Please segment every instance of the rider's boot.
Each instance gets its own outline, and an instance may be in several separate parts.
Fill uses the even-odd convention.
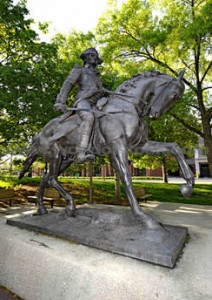
[[[96,158],[95,157],[94,155],[90,153],[86,153],[86,150],[88,146],[91,133],[93,124],[87,120],[81,123],[80,128],[81,132],[82,132],[80,136],[81,139],[79,144],[78,151],[76,159],[77,163],[83,163],[86,161],[92,161]]]

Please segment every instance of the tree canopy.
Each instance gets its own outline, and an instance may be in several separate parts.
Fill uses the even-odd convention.
[[[73,31],[68,35],[57,34],[50,42],[41,42],[37,32],[33,29],[34,21],[29,16],[25,0],[21,0],[15,6],[12,0],[2,0],[0,4],[0,134],[0,155],[16,149],[19,153],[25,148],[25,143],[48,121],[56,115],[52,108],[57,94],[64,80],[72,67],[76,64],[81,64],[79,56],[82,51],[89,47],[96,47],[105,61],[100,69],[104,86],[109,89],[114,90],[121,82],[135,74],[154,69],[177,76],[184,67],[186,71],[184,79],[187,88],[182,99],[171,112],[157,123],[157,131],[152,124],[151,135],[153,139],[158,139],[159,133],[162,139],[170,139],[168,132],[164,132],[164,128],[171,130],[176,139],[181,136],[184,128],[186,128],[184,139],[179,139],[179,143],[190,145],[195,143],[194,135],[187,134],[189,131],[204,138],[206,151],[210,168],[212,175],[212,146],[211,123],[212,115],[211,94],[212,64],[211,59],[212,5],[211,0],[127,0],[120,4],[119,0],[109,0],[107,9],[99,20],[95,32],[89,32],[85,33]],[[47,32],[49,27],[45,24],[38,24],[39,30]],[[70,98],[69,105],[73,101],[74,93]]]
[[[212,5],[210,0],[177,0],[173,1],[167,0],[149,0],[144,1],[136,0],[129,0],[125,2],[120,6],[116,0],[111,0],[109,8],[100,19],[97,28],[97,34],[105,59],[111,67],[121,74],[130,74],[136,70],[141,72],[151,68],[155,68],[173,75],[177,75],[182,68],[186,69],[184,80],[187,89],[179,111],[175,110],[171,115],[184,126],[196,134],[204,138],[207,157],[212,175],[212,144],[211,121],[212,117],[211,96],[210,90],[212,87],[210,83],[212,78],[211,41],[212,23],[211,19],[212,9]],[[189,110],[183,110],[189,106]]]
[[[26,142],[48,119],[54,115],[52,104],[56,95],[57,83],[57,48],[53,43],[49,44],[39,41],[38,35],[32,28],[33,20],[27,18],[28,12],[24,1],[20,1],[17,5],[13,5],[13,1],[9,0],[2,0],[0,4],[0,104],[0,139],[1,151],[5,150],[17,148],[17,142],[20,150],[22,142]]]

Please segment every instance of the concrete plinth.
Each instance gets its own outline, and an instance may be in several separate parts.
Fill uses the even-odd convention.
[[[60,237],[84,245],[95,247],[99,249],[119,254],[172,268],[175,264],[187,239],[187,229],[182,227],[176,226],[164,225],[154,229],[148,229],[142,226],[140,222],[136,220],[132,213],[130,208],[122,207],[117,207],[106,205],[85,205],[77,209],[77,216],[74,218],[69,218],[64,214],[65,210],[59,211],[53,211],[45,215],[34,215],[8,219],[7,224],[21,228],[37,232],[46,233],[53,236]]]
[[[147,211],[152,211],[160,221],[174,225],[188,227],[190,236],[190,240],[184,249],[184,253],[174,269],[165,268],[122,256],[110,253],[85,246],[72,243],[59,239],[7,225],[5,221],[10,217],[5,214],[0,216],[0,283],[26,300],[99,300],[157,300],[208,300],[212,298],[212,287],[211,283],[212,273],[212,221],[212,208],[192,205],[157,203],[145,204]]]

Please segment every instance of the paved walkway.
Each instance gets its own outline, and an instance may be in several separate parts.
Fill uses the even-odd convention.
[[[195,178],[195,184],[212,184],[212,178]],[[185,183],[185,180],[183,178],[179,177],[168,177],[169,184],[170,183]]]
[[[7,287],[26,300],[68,300],[72,299],[83,300],[183,300],[212,300],[212,250],[212,206],[206,206],[152,202],[150,203],[142,204],[145,211],[151,213],[160,221],[167,224],[185,226],[189,229],[190,238],[183,252],[174,269],[170,269],[114,254],[43,235],[6,225],[6,219],[18,214],[29,213],[30,208],[12,208],[0,214],[0,284]]]
[[[195,184],[211,184],[212,186],[212,178],[195,178]],[[174,183],[178,184],[185,183],[187,182],[181,177],[168,177],[168,182],[170,183]],[[140,182],[156,182],[161,183],[164,182],[160,179],[161,180],[154,179],[135,179],[135,181]]]

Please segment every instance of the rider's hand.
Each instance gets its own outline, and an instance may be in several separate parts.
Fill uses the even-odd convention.
[[[54,109],[54,110],[60,112],[65,113],[67,110],[67,106],[64,104],[60,102],[56,103],[55,102]]]
[[[112,94],[113,93],[105,88],[104,87],[102,91],[104,96],[107,96]]]

